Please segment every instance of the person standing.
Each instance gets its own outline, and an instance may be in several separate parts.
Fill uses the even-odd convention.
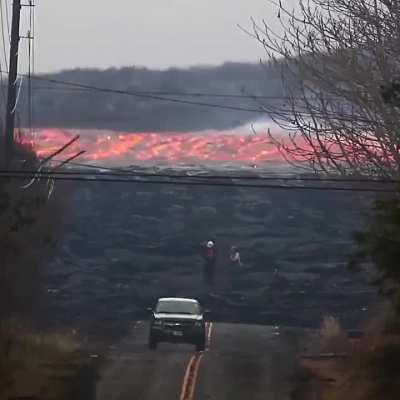
[[[215,243],[210,240],[206,244],[203,250],[203,255],[204,264],[203,275],[205,284],[209,286],[210,288],[213,287],[215,278],[216,258],[216,254]]]
[[[243,264],[242,265],[240,254],[238,248],[235,246],[231,246],[230,252],[229,256],[231,264],[234,266],[240,266],[240,268]]]
[[[231,246],[229,252],[229,267],[230,265],[229,271],[231,290],[238,284],[240,284],[240,282],[242,278],[242,269],[243,265],[241,259],[240,253],[237,247],[235,246]]]
[[[229,259],[233,267],[239,267],[243,266],[242,261],[240,257],[239,249],[235,246],[231,246],[231,248],[229,252]]]

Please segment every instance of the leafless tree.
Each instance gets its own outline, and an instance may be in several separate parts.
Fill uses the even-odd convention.
[[[371,175],[390,178],[400,178],[400,108],[383,95],[386,86],[391,84],[400,74],[400,0],[299,0],[300,7],[297,11],[287,8],[283,1],[267,0],[276,6],[277,16],[282,24],[282,33],[272,30],[266,21],[258,22],[254,20],[252,34],[264,47],[271,62],[281,67],[286,101],[278,105],[262,105],[279,125],[290,132],[290,141],[270,133],[271,138],[288,160],[297,165],[307,166],[320,173],[338,173],[344,175]]]

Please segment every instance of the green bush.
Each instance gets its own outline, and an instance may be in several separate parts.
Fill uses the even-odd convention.
[[[353,255],[350,264],[351,268],[362,268],[366,262],[372,263],[375,267],[375,271],[373,282],[379,287],[381,292],[389,297],[392,301],[396,315],[400,317],[400,208],[400,199],[398,196],[388,199],[377,200],[374,204],[372,211],[368,218],[368,223],[365,230],[356,234],[355,239],[357,246],[357,251]]]

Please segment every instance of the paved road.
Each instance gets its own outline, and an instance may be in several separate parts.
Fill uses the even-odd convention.
[[[189,345],[159,344],[157,351],[151,351],[147,349],[148,324],[138,323],[133,330],[131,336],[111,351],[110,360],[104,369],[96,390],[98,400],[252,400],[285,400],[290,398],[291,380],[294,371],[298,344],[302,334],[293,330],[286,329],[280,332],[273,327],[233,324],[209,324],[209,348],[203,353],[196,353],[193,347]]]

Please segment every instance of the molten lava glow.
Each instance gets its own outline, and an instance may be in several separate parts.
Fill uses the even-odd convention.
[[[220,163],[261,164],[268,161],[282,161],[282,157],[265,134],[240,134],[229,132],[168,133],[120,133],[90,130],[84,131],[70,131],[55,129],[43,129],[36,133],[34,138],[24,138],[22,142],[33,149],[39,157],[45,157],[53,153],[73,138],[76,134],[80,134],[80,139],[62,153],[59,158],[65,159],[83,150],[87,151],[79,158],[79,162],[94,162],[119,165],[138,164],[154,165],[159,164],[173,164],[184,163],[197,164]]]

